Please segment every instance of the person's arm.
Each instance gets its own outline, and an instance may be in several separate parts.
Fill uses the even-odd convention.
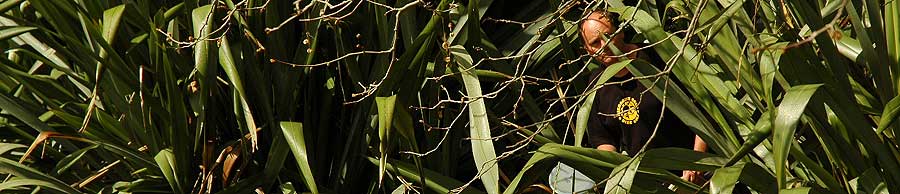
[[[617,152],[616,141],[614,141],[616,136],[609,132],[605,126],[599,124],[599,121],[589,121],[589,130],[588,135],[589,145],[596,146],[596,149],[603,151]],[[590,118],[593,120],[597,118]],[[599,117],[599,115],[596,116]]]
[[[603,151],[607,151],[616,152],[616,147],[610,144],[601,144],[596,147],[596,149]]]
[[[695,137],[693,149],[695,151],[702,152],[706,152],[708,148],[706,143],[697,135],[695,135]]]
[[[686,170],[684,171],[683,172],[682,179],[692,182],[696,184],[703,184],[705,181],[700,171]],[[695,135],[694,143],[693,148],[694,151],[702,152],[706,152],[708,148],[707,145],[699,136]]]

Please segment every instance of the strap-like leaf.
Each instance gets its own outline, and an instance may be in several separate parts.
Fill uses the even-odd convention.
[[[185,168],[177,165],[175,156],[171,149],[164,149],[159,152],[154,158],[166,180],[168,181],[172,189],[172,192],[180,194],[184,192],[185,187],[181,180],[182,178],[179,172],[180,168]]]
[[[428,169],[424,169],[422,175],[415,165],[396,160],[390,159],[385,162],[385,169],[390,172],[407,178],[406,180],[414,181],[421,184],[420,182],[420,176],[427,177],[425,187],[437,193],[450,193],[450,191],[465,184],[464,183],[450,177],[448,177],[439,173]],[[485,193],[475,188],[470,186],[461,191],[460,193]],[[376,165],[381,162],[377,159],[371,157],[367,159],[372,163]]]
[[[294,156],[303,176],[303,180],[306,185],[311,191],[311,192],[316,194],[319,192],[313,175],[312,169],[310,166],[310,161],[308,157],[306,141],[304,138],[303,124],[298,122],[280,122],[281,129]]]
[[[812,84],[795,86],[788,89],[781,103],[778,108],[778,112],[774,120],[774,139],[773,139],[776,171],[776,175],[779,184],[779,188],[786,188],[785,181],[787,174],[787,169],[785,165],[787,161],[787,157],[794,138],[794,133],[800,117],[803,113],[810,99],[816,91],[823,84]]]
[[[900,112],[900,96],[896,96],[886,104],[879,120],[876,131],[880,133],[896,121],[896,119]]]
[[[17,162],[4,158],[0,158],[0,173],[4,173],[12,175],[23,179],[7,181],[9,182],[0,183],[0,190],[17,186],[26,185],[32,185],[45,187],[64,193],[81,193],[81,192],[61,181]]]
[[[739,178],[744,167],[745,166],[742,164],[716,169],[710,181],[710,194],[730,194],[734,188]]]
[[[468,53],[462,46],[457,45],[450,48],[451,52],[457,64],[457,71],[461,73],[463,82],[465,86],[466,95],[469,100],[468,105],[468,109],[470,132],[470,140],[472,143],[472,150],[476,167],[479,171],[480,177],[486,189],[489,194],[495,194],[499,193],[499,175],[495,152],[486,110],[483,96],[479,80],[473,71],[472,60]]]
[[[619,194],[626,194],[631,193],[632,184],[634,181],[635,175],[642,159],[644,158],[644,154],[639,154],[639,155],[625,162],[614,169],[608,180],[605,188],[604,193]]]
[[[2,41],[15,36],[31,31],[37,29],[36,27],[8,27],[4,28],[0,28],[0,41]]]
[[[253,150],[257,149],[258,138],[257,135],[257,126],[252,112],[251,111],[249,103],[247,100],[247,94],[236,63],[231,52],[231,48],[227,38],[223,37],[221,41],[221,46],[219,49],[219,59],[223,69],[226,73],[234,88],[238,93],[238,97],[240,100],[241,108],[245,123],[251,138],[251,147]]]

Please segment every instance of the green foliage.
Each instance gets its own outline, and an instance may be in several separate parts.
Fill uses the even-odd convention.
[[[411,193],[515,193],[536,191],[557,163],[569,165],[595,181],[594,190],[610,193],[736,193],[745,188],[758,193],[900,193],[900,122],[896,122],[900,106],[900,1],[882,0],[697,0],[593,1],[429,0],[161,1],[6,0],[0,6],[0,126],[0,193]],[[595,95],[597,89],[613,84],[608,80],[624,67],[672,112],[711,147],[708,154],[681,148],[652,148],[629,156],[582,147],[587,125]],[[591,73],[601,67],[580,47],[579,22],[594,8],[618,14],[620,29],[630,43],[645,43],[641,52],[663,60],[632,59],[609,66],[591,83]],[[696,184],[680,179],[680,170],[712,172],[709,184]]]

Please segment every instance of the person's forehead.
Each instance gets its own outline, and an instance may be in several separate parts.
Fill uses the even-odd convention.
[[[595,34],[599,32],[607,33],[615,30],[612,29],[614,28],[612,24],[607,21],[605,21],[587,18],[583,23],[581,27],[582,27],[582,31],[587,32],[591,32],[587,34]]]
[[[606,15],[601,12],[597,11],[590,13],[587,18],[587,19],[604,20],[607,22],[609,21],[609,19]]]
[[[597,28],[601,27],[606,28],[611,28],[613,27],[609,17],[605,14],[601,12],[597,11],[593,11],[595,12],[592,12],[584,19],[582,27],[584,28],[588,27]]]

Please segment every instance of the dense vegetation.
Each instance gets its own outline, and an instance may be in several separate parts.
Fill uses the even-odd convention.
[[[348,193],[425,192],[502,193],[537,192],[547,184],[547,174],[559,161],[575,168],[597,182],[594,189],[611,193],[673,192],[657,182],[669,182],[681,191],[705,193],[731,193],[737,182],[758,193],[900,193],[900,123],[894,122],[900,111],[900,0],[646,0],[634,1],[394,0],[270,0],[162,1],[4,0],[0,8],[0,124],[0,176],[0,193],[277,193],[281,192]],[[631,157],[581,146],[593,93],[621,68],[627,68],[642,84],[710,145],[710,154],[675,148],[650,149]],[[608,67],[596,85],[588,85],[590,72],[599,67],[581,47],[577,26],[588,11],[602,8],[619,15],[620,30],[630,42],[647,44],[666,63],[658,68],[642,60],[627,60]],[[700,185],[684,181],[670,171],[686,169],[713,172],[710,182]]]

